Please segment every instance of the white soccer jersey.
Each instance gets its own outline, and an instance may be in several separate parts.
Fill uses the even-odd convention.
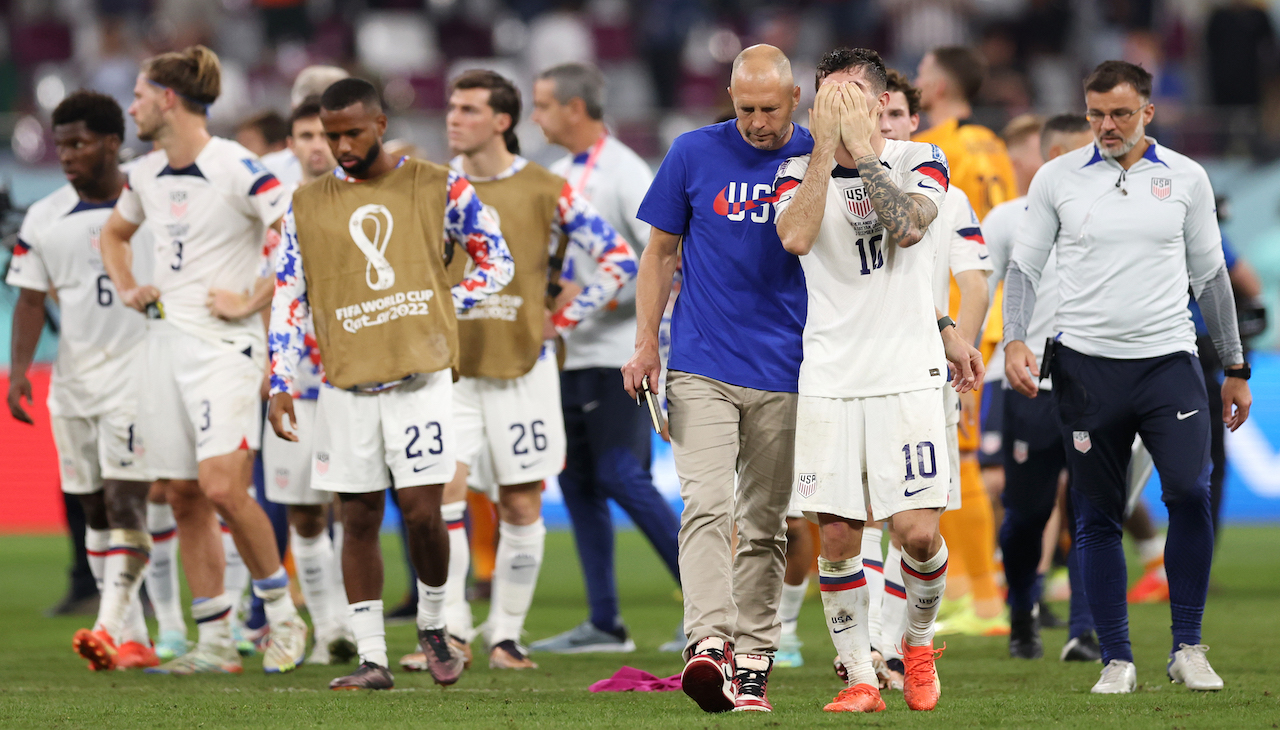
[[[30,207],[23,222],[6,281],[10,286],[39,291],[56,291],[61,314],[60,340],[50,388],[49,407],[52,416],[88,418],[108,412],[126,379],[126,370],[135,366],[133,356],[147,329],[143,315],[123,305],[103,265],[99,246],[101,230],[112,212],[113,203],[84,203],[69,183]],[[142,272],[150,266],[149,251],[134,258],[134,270]]]
[[[1126,172],[1114,160],[1104,159],[1095,144],[1069,152],[1045,164],[1034,177],[1027,196],[1024,222],[1019,226],[1011,260],[1039,291],[1044,267],[1051,256],[1056,257],[1059,299],[1053,323],[1064,345],[1085,355],[1118,359],[1135,359],[1197,351],[1195,331],[1187,308],[1189,285],[1205,283],[1225,265],[1213,193],[1207,174],[1198,163],[1149,139],[1150,147]],[[1029,340],[1025,343],[1036,352],[1043,343]],[[1006,328],[1012,319],[1006,312]]]
[[[994,270],[990,283],[992,293],[1005,276],[1017,233],[1025,218],[1028,199],[1024,196],[1003,203],[992,209],[982,223]],[[1055,336],[1054,319],[1060,298],[1056,257],[1051,255],[1046,261],[1036,288],[1036,302],[1028,328],[1025,342],[1036,356],[1040,356],[1046,339]],[[1047,373],[1039,385],[1042,390],[1050,390],[1052,386]],[[1002,365],[995,379],[1006,381]],[[1003,355],[1003,343],[997,348],[997,354]],[[994,358],[989,371],[995,369]]]
[[[959,187],[951,187],[947,193],[937,217],[931,227],[940,229],[943,235],[936,255],[933,286],[935,306],[945,314],[950,311],[951,277],[965,271],[976,270],[990,272],[994,269],[984,239],[984,226],[980,227],[976,214],[966,194]]]
[[[918,244],[905,249],[884,240],[884,231],[857,171],[835,166],[828,186],[822,225],[811,251],[801,257],[808,293],[808,313],[803,336],[803,357],[799,380],[799,394],[832,398],[863,398],[943,386],[947,368],[933,305],[934,257],[945,231],[932,225]],[[887,140],[880,157],[893,182],[903,191],[925,195],[941,209],[949,181],[944,153],[931,144]],[[778,213],[785,211],[806,171],[810,156],[790,157],[780,168],[775,186]]]
[[[156,237],[153,285],[160,290],[165,319],[178,328],[213,343],[222,342],[240,349],[254,345],[254,356],[262,350],[265,336],[260,318],[256,314],[236,322],[221,321],[210,313],[205,302],[212,288],[248,293],[254,288],[261,258],[265,229],[284,214],[290,199],[285,189],[251,152],[233,141],[215,137],[206,144],[192,165],[176,170],[169,165],[165,152],[158,150],[143,157],[129,173],[129,183],[116,206],[122,217],[135,224],[148,223]]]

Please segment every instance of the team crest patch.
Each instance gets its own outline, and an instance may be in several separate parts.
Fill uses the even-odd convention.
[[[1017,464],[1025,464],[1029,457],[1029,446],[1028,442],[1021,440],[1015,440],[1013,444],[1012,455]]]
[[[177,218],[183,217],[188,209],[188,193],[184,190],[170,190],[171,213],[172,217]]]
[[[1091,449],[1091,440],[1089,432],[1085,431],[1073,431],[1073,444],[1075,449],[1082,454],[1087,454]]]
[[[100,242],[102,226],[95,226],[90,229],[90,243],[92,250],[100,252]]]
[[[288,488],[290,480],[289,470],[284,468],[277,468],[275,476],[275,481],[278,486],[282,488]]]
[[[1002,433],[994,431],[984,432],[981,440],[980,449],[982,453],[989,456],[994,455],[999,453],[1002,447]]]
[[[1154,197],[1160,200],[1164,200],[1170,197],[1172,188],[1172,182],[1171,178],[1157,177],[1159,178],[1152,178],[1151,185],[1151,191]]]
[[[873,212],[872,204],[868,192],[862,187],[855,187],[845,190],[846,205],[852,214],[861,218],[865,218]]]
[[[318,451],[315,455],[315,470],[318,474],[323,475],[328,472],[329,464],[329,454],[326,452]]]
[[[801,497],[808,498],[813,496],[816,492],[817,483],[816,474],[810,473],[805,474],[799,474],[797,482],[797,492]]]

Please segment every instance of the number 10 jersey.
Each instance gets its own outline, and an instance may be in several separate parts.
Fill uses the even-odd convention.
[[[799,394],[831,398],[865,398],[939,387],[947,380],[946,360],[936,326],[933,299],[933,267],[939,240],[946,232],[932,225],[919,243],[904,249],[889,241],[858,171],[837,166],[831,172],[821,227],[810,253],[800,257],[808,293],[808,313],[803,335],[803,358],[799,378]],[[940,209],[949,183],[945,157],[934,145],[887,140],[879,158],[893,183],[904,193],[924,195]],[[788,207],[809,165],[810,155],[790,158],[780,166],[775,186],[779,216]]]

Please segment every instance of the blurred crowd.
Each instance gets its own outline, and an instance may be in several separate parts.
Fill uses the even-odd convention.
[[[49,111],[68,93],[81,86],[107,92],[127,106],[140,59],[157,52],[204,42],[222,57],[224,94],[211,111],[213,130],[230,136],[244,119],[267,110],[288,112],[290,83],[300,69],[314,63],[334,64],[382,82],[387,102],[398,115],[398,134],[419,144],[427,156],[442,160],[441,114],[445,99],[445,80],[470,67],[486,66],[518,80],[527,96],[537,71],[565,61],[598,63],[609,79],[611,121],[618,135],[645,157],[658,158],[677,134],[713,119],[724,104],[729,63],[743,46],[762,41],[780,47],[794,60],[799,78],[805,76],[823,50],[841,44],[872,46],[910,76],[926,48],[968,44],[981,49],[991,68],[975,118],[996,129],[1022,112],[1056,113],[1079,106],[1079,79],[1101,59],[1120,58],[1139,63],[1155,74],[1161,140],[1194,156],[1275,157],[1280,151],[1280,108],[1280,78],[1274,27],[1280,12],[1261,0],[579,0],[0,0],[0,108],[20,159],[35,163],[51,154],[43,133]],[[527,122],[518,132],[535,159],[543,136]]]

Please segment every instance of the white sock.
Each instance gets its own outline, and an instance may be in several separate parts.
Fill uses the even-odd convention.
[[[905,631],[906,609],[906,596],[901,567],[902,554],[899,548],[890,543],[884,562],[884,588],[881,612],[881,639],[878,647],[886,659],[891,658],[901,659],[900,645]]]
[[[519,640],[531,603],[544,553],[546,529],[543,520],[540,518],[531,525],[519,526],[500,521],[499,538],[493,580],[493,594],[488,623],[490,631],[490,644],[496,644],[506,640]]]
[[[225,593],[215,597],[193,599],[191,612],[198,628],[198,643],[205,646],[233,647],[230,619],[232,608]]]
[[[85,538],[87,558],[89,563],[90,569],[101,598],[104,590],[105,563],[110,544],[110,530],[97,530],[86,527]],[[94,625],[94,630],[102,629],[104,603],[100,600],[98,616]]]
[[[860,555],[864,569],[869,597],[868,618],[868,627],[871,645],[880,651],[883,614],[883,601],[885,593],[885,582],[882,540],[883,530],[868,524],[863,529]]]
[[[849,559],[833,562],[819,556],[819,573],[821,581],[821,595],[829,632],[839,656],[847,671],[849,685],[866,684],[878,686],[870,655],[870,637],[867,618],[869,597],[862,557],[856,556]]]
[[[135,595],[134,599],[130,604],[122,634],[122,642],[136,642],[148,647],[150,640],[149,633],[141,601]]]
[[[922,563],[904,552],[901,561],[905,591],[907,596],[907,624],[904,643],[917,647],[931,645],[934,634],[934,624],[946,583],[946,569],[949,552],[945,540],[936,554]]]
[[[417,583],[418,598],[416,627],[421,630],[446,629],[445,612],[446,586],[429,586],[419,579]]]
[[[1156,570],[1158,576],[1167,580],[1164,563],[1165,535],[1158,534],[1154,537],[1146,540],[1136,541],[1136,547],[1145,567],[1158,563]]]
[[[330,611],[334,603],[331,593],[334,587],[333,575],[334,554],[328,533],[322,530],[318,535],[311,537],[302,537],[291,526],[290,531],[291,547],[302,592],[305,598],[317,636],[330,636],[340,625]]]
[[[150,536],[145,531],[135,530],[111,529],[109,533],[109,546],[104,565],[98,623],[118,644],[123,642],[123,635],[131,603],[138,603],[138,592],[150,553]]]
[[[464,521],[466,502],[464,500],[442,505],[442,516],[448,529],[450,552],[448,579],[445,585],[444,619],[450,634],[469,642],[473,634],[473,620],[470,606],[466,598],[466,585],[470,564],[470,547]]]
[[[253,581],[253,588],[256,595],[263,600],[266,617],[269,625],[274,627],[283,622],[297,617],[297,611],[290,596],[288,586],[288,576],[282,565],[271,575],[266,578]]]
[[[348,613],[348,620],[354,635],[361,662],[370,662],[383,667],[388,667],[388,661],[383,614],[383,600],[371,600],[349,604]]]
[[[809,581],[807,574],[799,585],[793,586],[784,582],[782,588],[779,606],[779,617],[782,624],[782,634],[787,635],[793,635],[797,632],[799,614],[806,594]]]
[[[152,602],[160,633],[175,631],[186,635],[186,628],[180,601],[178,573],[176,567],[176,556],[178,545],[176,537],[176,524],[171,507],[167,504],[147,503],[147,526],[152,538],[151,560],[147,569],[146,582],[149,596]]]
[[[251,581],[251,576],[238,551],[228,527],[221,523],[223,548],[225,553],[226,565],[224,576],[224,591],[233,609],[233,616],[239,612],[246,591]]]

